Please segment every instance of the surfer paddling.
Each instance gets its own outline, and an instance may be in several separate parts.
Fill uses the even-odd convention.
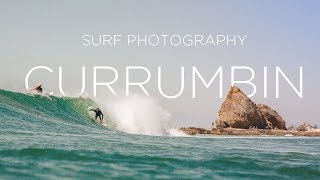
[[[30,91],[35,91],[39,93],[42,93],[43,91],[42,87],[42,83],[39,83],[37,86],[29,90]]]
[[[103,123],[103,116],[104,116],[102,112],[99,108],[95,108],[97,109],[91,109],[89,110],[95,112],[95,118],[96,120],[99,116],[100,122],[101,123]]]

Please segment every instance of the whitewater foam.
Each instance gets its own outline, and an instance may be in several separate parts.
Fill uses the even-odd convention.
[[[168,123],[171,117],[171,116],[159,103],[156,99],[149,96],[145,96],[137,94],[134,94],[129,96],[123,96],[111,97],[107,100],[102,101],[97,99],[99,105],[103,105],[102,108],[106,113],[110,119],[111,123],[114,124],[116,129],[121,131],[134,134],[153,135],[155,136],[168,135],[167,128],[168,130]]]
[[[191,136],[187,134],[180,130],[176,128],[171,128],[173,129],[168,129],[167,131],[168,135],[173,136],[187,137]]]

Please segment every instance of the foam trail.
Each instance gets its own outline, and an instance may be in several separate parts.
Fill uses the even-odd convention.
[[[115,128],[121,131],[135,134],[154,135],[156,136],[167,135],[167,125],[170,119],[171,115],[164,109],[159,105],[158,101],[151,97],[134,94],[135,95],[127,96],[113,97],[104,102],[105,110],[109,117],[111,121],[115,124]]]
[[[171,128],[173,129],[168,129],[167,131],[168,135],[173,136],[181,136],[186,137],[184,136],[189,136],[189,135],[180,130],[176,128]]]

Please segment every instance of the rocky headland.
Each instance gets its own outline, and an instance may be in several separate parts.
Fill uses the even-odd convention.
[[[282,130],[262,129],[249,129],[229,128],[224,128],[216,129],[218,128],[208,129],[192,127],[183,127],[179,129],[189,135],[218,135],[245,136],[307,136],[320,137],[320,131],[319,129],[313,130],[300,131],[294,130]]]
[[[219,111],[219,118],[214,122],[217,128],[226,128],[228,127],[244,129],[254,128],[263,129],[275,129],[286,130],[285,122],[282,118],[277,112],[266,105],[262,104],[256,104],[252,101],[236,86],[232,86],[228,94]]]
[[[257,104],[252,101],[236,86],[232,86],[218,113],[219,115],[218,119],[212,123],[212,129],[207,129],[192,127],[184,127],[179,129],[190,135],[202,134],[221,135],[241,135],[248,136],[255,135],[286,136],[320,136],[320,131],[315,130],[311,131],[288,131],[284,119],[280,116],[278,112],[264,104]]]

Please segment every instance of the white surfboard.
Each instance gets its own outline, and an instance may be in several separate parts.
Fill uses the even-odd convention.
[[[108,127],[106,123],[101,123],[102,126],[107,127]]]

